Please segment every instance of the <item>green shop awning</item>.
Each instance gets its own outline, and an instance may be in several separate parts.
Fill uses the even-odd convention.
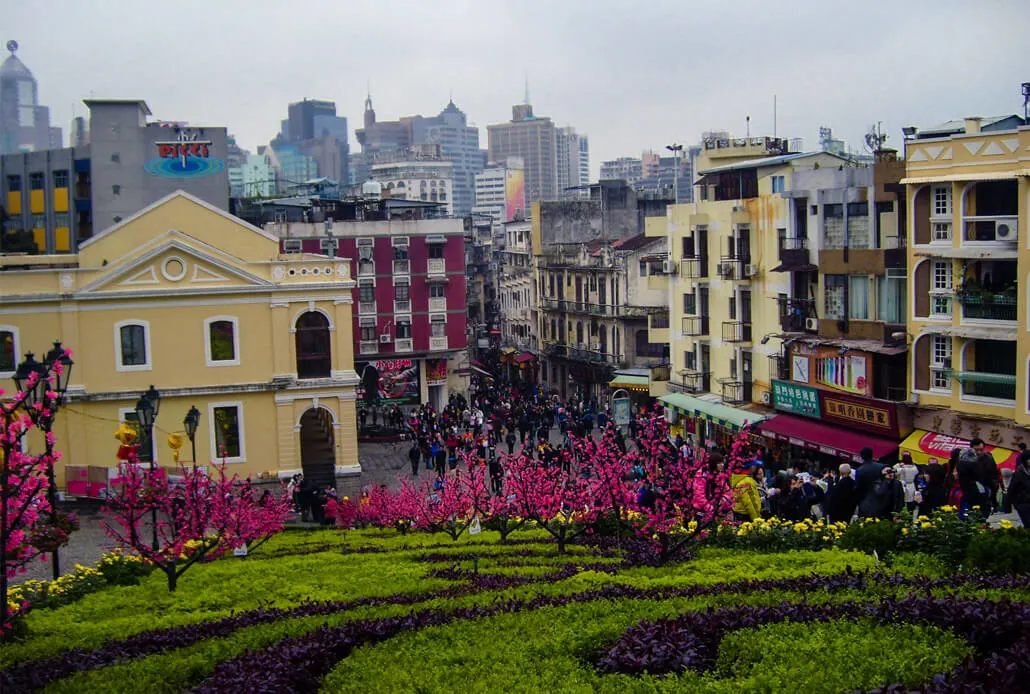
[[[705,418],[709,421],[734,429],[740,429],[745,423],[753,425],[763,421],[768,417],[760,413],[732,407],[718,403],[711,402],[680,393],[673,393],[658,397],[659,401],[683,414]]]
[[[620,374],[610,381],[608,385],[612,389],[623,388],[630,390],[641,392],[649,392],[649,376],[644,376]]]

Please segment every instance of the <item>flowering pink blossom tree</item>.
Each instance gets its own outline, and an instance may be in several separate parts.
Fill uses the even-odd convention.
[[[735,503],[730,484],[730,472],[747,462],[748,435],[746,426],[735,438],[729,455],[720,463],[705,448],[695,447],[685,451],[676,450],[669,440],[668,425],[664,417],[657,411],[638,418],[638,454],[633,461],[643,472],[642,491],[635,508],[644,519],[636,526],[639,537],[655,543],[660,563],[667,561],[678,555],[682,548],[731,513]]]
[[[50,509],[48,498],[48,474],[57,454],[53,452],[53,433],[47,433],[47,453],[40,455],[23,454],[22,441],[33,425],[29,415],[19,411],[29,399],[28,393],[36,384],[40,375],[34,373],[26,385],[26,391],[18,392],[10,402],[0,404],[0,521],[0,639],[12,628],[13,620],[27,608],[27,604],[13,605],[8,602],[9,579],[24,571],[27,564],[41,555],[41,551],[30,543],[31,533],[40,527]]]
[[[378,527],[394,527],[404,535],[413,526],[417,513],[417,507],[414,496],[404,486],[397,492],[391,492],[384,484],[367,488],[363,491],[357,510],[355,520],[357,524]]]
[[[198,468],[181,468],[182,482],[173,485],[161,469],[151,470],[136,464],[134,455],[123,467],[122,483],[105,507],[104,531],[121,547],[133,551],[165,573],[170,591],[175,591],[178,578],[201,559],[217,557],[248,542],[261,543],[283,528],[290,506],[287,495],[267,495],[262,499],[255,499],[249,481],[241,482],[237,476],[227,476],[223,465],[215,466],[216,474],[213,478]],[[157,548],[146,538],[143,526],[156,508],[158,513]]]
[[[455,541],[467,530],[477,515],[482,515],[487,509],[490,496],[490,482],[485,466],[476,461],[472,454],[465,454],[465,464],[440,482],[425,481],[420,484],[403,480],[400,494],[414,513],[415,528],[431,532],[443,532]]]

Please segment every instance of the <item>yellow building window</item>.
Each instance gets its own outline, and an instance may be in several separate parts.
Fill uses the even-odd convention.
[[[22,181],[21,176],[17,175],[7,175],[7,201],[6,210],[9,215],[16,215],[21,214],[22,210],[22,199],[21,201]]]
[[[55,237],[55,252],[71,252],[71,240],[70,215],[66,212],[58,212],[54,214]]]

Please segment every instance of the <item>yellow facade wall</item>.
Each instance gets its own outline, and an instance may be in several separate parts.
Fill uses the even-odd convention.
[[[45,212],[45,190],[30,190],[30,213],[37,214],[41,214]]]
[[[61,188],[55,188],[53,192],[53,208],[55,212],[69,212],[69,189],[63,187]]]
[[[12,191],[7,193],[7,203],[6,207],[8,215],[20,215],[22,212],[22,193],[19,191]]]

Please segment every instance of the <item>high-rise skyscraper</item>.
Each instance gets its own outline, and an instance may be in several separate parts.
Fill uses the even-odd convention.
[[[272,143],[272,147],[277,150],[286,145],[293,145],[299,153],[313,158],[318,165],[318,175],[332,179],[344,185],[351,183],[348,121],[345,117],[337,116],[335,102],[306,99],[288,105],[288,118],[283,120],[280,134]]]
[[[10,54],[0,66],[0,155],[25,151],[39,151],[62,147],[62,133],[60,128],[51,127],[48,107],[39,105],[37,83],[31,72],[15,54],[18,48],[17,41],[7,41],[7,48]]]
[[[488,158],[490,162],[504,162],[510,157],[521,157],[524,163],[526,204],[542,200],[550,200],[558,197],[556,154],[556,131],[553,121],[548,117],[535,117],[531,104],[525,103],[513,106],[513,117],[510,122],[488,125]]]
[[[558,197],[588,197],[590,192],[585,188],[589,183],[589,159],[588,140],[586,135],[577,134],[573,126],[555,128],[556,156],[556,172],[558,193]]]
[[[455,215],[464,216],[470,214],[475,198],[475,175],[483,170],[485,163],[483,153],[479,146],[479,128],[468,125],[466,114],[451,101],[437,116],[425,117],[420,115],[403,117],[396,121],[378,121],[369,95],[365,101],[364,127],[356,131],[357,138],[362,147],[362,157],[359,178],[365,180],[374,165],[386,161],[393,162],[405,159],[405,151],[420,145],[439,145],[442,159],[450,162],[453,180],[453,210]]]

